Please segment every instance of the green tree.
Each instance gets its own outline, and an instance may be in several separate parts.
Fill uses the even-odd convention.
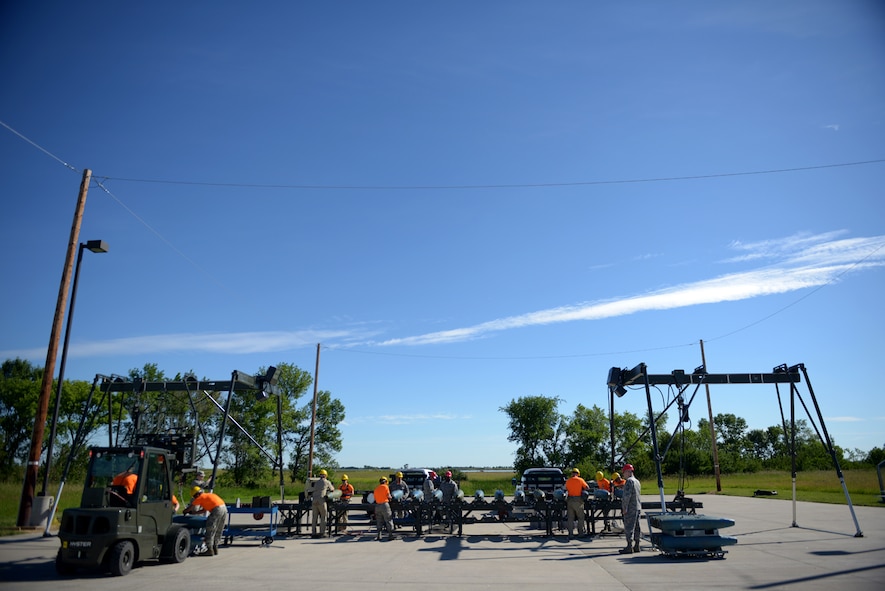
[[[226,444],[222,458],[226,464],[225,481],[240,486],[253,486],[266,479],[270,472],[270,459],[261,450],[275,457],[277,425],[276,417],[277,409],[277,401],[275,397],[270,397],[265,400],[257,400],[254,391],[233,392],[230,404],[230,415],[249,435],[230,423],[227,428]],[[219,420],[224,416],[218,415]]]
[[[498,409],[508,415],[510,434],[507,439],[518,444],[514,466],[516,472],[521,472],[528,468],[550,465],[551,460],[544,452],[545,444],[548,451],[553,451],[558,447],[550,444],[563,432],[562,418],[556,409],[561,401],[558,397],[548,397],[541,395],[521,397],[513,400],[507,405]]]
[[[21,460],[27,456],[40,390],[43,370],[22,359],[17,358],[13,360],[6,360],[0,369],[0,477],[5,479],[21,473]]]
[[[610,465],[609,419],[606,412],[602,409],[595,405],[590,409],[579,403],[568,423],[566,432],[568,445],[568,451],[564,465],[571,466],[577,466],[584,473],[593,473],[600,468]]]
[[[292,364],[282,363],[277,366],[279,373],[278,387],[281,392],[283,411],[283,435],[284,443],[290,451],[288,468],[292,482],[303,481],[307,476],[310,451],[311,419],[313,412],[313,397],[307,393],[313,381],[309,373]],[[317,391],[316,419],[314,425],[314,467],[336,468],[335,454],[342,449],[342,437],[340,427],[345,418],[345,407],[340,401],[332,397],[330,391]]]
[[[641,417],[632,413],[627,412],[623,413],[615,413],[614,420],[615,442],[615,459],[616,465],[611,468],[618,470],[623,463],[630,463],[634,465],[637,476],[644,478],[656,472],[655,464],[652,452],[651,434],[648,428],[648,420],[646,416]],[[656,427],[659,434],[664,433],[663,428],[668,417],[663,413],[656,421]],[[610,446],[606,444],[607,450],[610,455]]]
[[[66,380],[62,389],[53,455],[50,479],[59,481],[72,449],[82,419],[83,428],[80,444],[75,452],[68,477],[68,481],[77,481],[84,475],[88,461],[88,442],[96,436],[100,430],[106,427],[106,423],[102,423],[102,418],[106,419],[107,407],[102,402],[102,395],[96,389],[87,408],[87,403],[93,385],[89,382],[79,380],[73,381]],[[48,427],[46,431],[47,442],[50,435]]]
[[[885,444],[881,447],[875,447],[869,452],[865,458],[864,462],[871,465],[876,466],[884,460],[885,460]]]
[[[669,444],[669,450],[663,460],[662,469],[665,474],[683,474],[687,475],[706,474],[713,474],[713,466],[709,431],[686,429],[682,431],[676,431],[675,440],[670,444],[671,435],[667,433],[660,438],[659,444],[662,450],[666,449]]]

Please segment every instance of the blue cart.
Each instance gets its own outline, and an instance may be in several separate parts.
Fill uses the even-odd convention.
[[[227,526],[222,534],[225,545],[231,545],[234,537],[252,537],[261,539],[261,546],[267,546],[273,543],[279,520],[279,510],[277,506],[267,507],[234,507],[228,506],[228,517]],[[234,515],[251,515],[256,522],[269,518],[269,523],[253,526],[244,525],[240,522],[234,523]]]

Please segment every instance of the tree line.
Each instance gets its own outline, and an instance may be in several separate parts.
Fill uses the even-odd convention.
[[[509,440],[517,445],[513,467],[516,472],[538,466],[578,467],[584,474],[617,469],[625,460],[635,465],[639,474],[654,474],[654,461],[647,419],[628,412],[615,412],[611,434],[607,410],[579,404],[570,415],[559,411],[562,399],[539,395],[519,397],[500,408],[509,418]],[[110,402],[96,394],[86,407],[92,383],[66,379],[62,389],[50,480],[57,482],[72,448],[81,416],[86,415],[84,440],[93,445],[124,445],[131,442],[137,422],[140,433],[194,433],[198,442],[194,463],[207,468],[218,446],[225,392],[197,392],[192,398],[185,392],[143,392],[138,397],[116,393]],[[225,469],[219,483],[247,487],[277,476],[274,463],[262,449],[277,457],[277,404],[281,407],[283,453],[292,482],[303,481],[307,475],[313,397],[307,394],[313,380],[309,373],[290,363],[279,363],[278,394],[260,402],[250,393],[238,393],[231,399],[230,414],[249,434],[227,427],[219,465]],[[20,478],[27,457],[44,369],[22,359],[6,360],[0,368],[0,480]],[[719,414],[714,417],[720,472],[728,473],[791,469],[790,450],[784,424],[761,429],[749,429],[745,420],[732,414]],[[666,413],[656,419],[663,470],[670,474],[702,475],[714,473],[709,421],[702,419],[668,433]],[[345,417],[345,406],[328,391],[317,392],[313,469],[338,467],[335,454],[343,448],[340,426]],[[798,470],[831,469],[831,460],[811,425],[797,420],[796,459]],[[868,451],[835,449],[842,468],[875,466],[885,458],[885,445]],[[182,374],[169,378],[154,363],[129,371],[128,379],[182,381]],[[76,451],[69,480],[75,481],[84,474],[88,455],[84,446]],[[49,428],[44,431],[43,450],[47,448]],[[263,375],[267,368],[258,368],[256,374]]]
[[[597,406],[587,407],[579,403],[571,414],[560,413],[559,406],[563,401],[557,397],[534,395],[514,399],[498,409],[508,416],[509,440],[517,445],[514,468],[519,473],[530,467],[578,467],[583,474],[616,470],[625,462],[632,463],[639,474],[652,474],[656,471],[647,417],[641,417],[629,412],[614,412],[612,434],[608,412]],[[789,432],[783,424],[761,429],[749,429],[746,420],[731,414],[717,414],[713,419],[721,473],[753,472],[763,470],[791,470]],[[693,428],[685,423],[669,433],[666,429],[667,417],[665,412],[655,420],[663,471],[668,474],[707,475],[714,473],[710,422],[701,418]],[[813,428],[804,420],[796,420],[796,464],[798,470],[832,469],[832,460]],[[841,449],[834,444],[838,460],[842,468],[875,466],[885,458],[885,449],[877,447],[868,452]]]
[[[85,474],[89,445],[128,445],[134,440],[136,425],[139,433],[174,433],[193,434],[197,440],[195,465],[208,467],[217,449],[223,415],[219,409],[226,400],[226,392],[171,392],[115,393],[109,402],[97,391],[88,401],[92,383],[78,380],[65,380],[62,388],[50,476],[57,483],[73,446],[81,417],[85,415],[83,439],[88,443],[76,450],[69,479],[74,482]],[[279,363],[277,395],[260,401],[250,392],[235,393],[230,403],[230,414],[249,435],[230,425],[226,428],[219,465],[225,468],[219,483],[240,486],[255,485],[275,476],[277,467],[271,459],[279,455],[277,436],[277,409],[281,406],[280,421],[284,456],[291,481],[303,481],[307,475],[313,398],[307,391],[314,381],[309,373],[290,363]],[[0,479],[21,478],[28,453],[44,369],[19,358],[5,361],[0,368]],[[313,457],[313,469],[337,467],[335,456],[342,448],[340,425],[345,417],[345,406],[328,391],[317,391],[317,397]],[[153,363],[130,370],[127,379],[151,381],[182,381],[181,373],[170,378]],[[50,429],[44,431],[43,451],[45,455]],[[267,368],[259,368],[255,373],[263,375]],[[45,461],[38,478],[43,478]]]

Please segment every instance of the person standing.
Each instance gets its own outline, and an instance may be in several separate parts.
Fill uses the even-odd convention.
[[[342,474],[342,481],[338,488],[341,493],[340,501],[345,504],[349,503],[354,493],[354,487],[349,482],[347,474]],[[345,505],[340,512],[338,521],[340,533],[347,534],[348,521],[347,508]]]
[[[388,485],[392,495],[397,491],[401,491],[402,495],[399,499],[404,501],[409,496],[410,490],[408,485],[403,479],[403,472],[400,471],[395,474],[394,481]]]
[[[596,485],[597,483],[596,497],[599,501],[598,502],[603,504],[602,514],[603,518],[603,531],[611,531],[611,525],[608,517],[610,512],[609,505],[612,495],[612,486],[610,480],[606,479],[602,471],[597,471],[595,475]]]
[[[457,482],[453,480],[451,471],[446,471],[442,482],[439,487],[442,493],[442,502],[446,516],[445,521],[450,533],[454,531],[454,512],[456,508],[452,506],[457,498],[459,488]],[[460,507],[456,509],[460,512]]]
[[[381,539],[382,526],[386,527],[389,539],[394,539],[392,516],[389,502],[391,494],[385,477],[379,478],[379,485],[374,489],[373,493],[375,505],[375,517],[378,530],[376,541]]]
[[[634,469],[632,464],[625,464],[621,471],[626,480],[622,500],[622,511],[627,545],[618,553],[628,554],[640,551],[641,528],[639,520],[641,509],[641,483],[634,475]]]
[[[436,475],[434,471],[430,470],[422,484],[423,494],[423,498],[424,502],[431,502],[433,494],[436,489],[436,486],[434,480]]]
[[[571,470],[571,477],[566,481],[565,486],[568,496],[566,504],[567,512],[567,526],[569,539],[572,539],[576,519],[578,536],[582,537],[586,535],[585,516],[584,511],[585,491],[589,491],[589,485],[580,475],[580,470],[576,467]]]
[[[393,482],[389,484],[392,500],[396,501],[396,509],[394,512],[394,518],[400,518],[404,516],[404,512],[401,504],[409,497],[410,491],[408,484],[403,479],[404,474],[400,471],[395,474]],[[396,529],[396,523],[394,519],[394,526]]]
[[[333,484],[327,480],[328,473],[325,469],[321,469],[318,473],[319,478],[310,483],[306,492],[311,497],[312,507],[312,537],[326,537],[327,517],[326,495],[335,490]],[[317,526],[319,522],[319,533],[317,533]]]
[[[422,484],[423,497],[422,504],[418,509],[419,520],[423,521],[426,517],[428,523],[428,527],[431,528],[433,523],[436,511],[431,508],[434,498],[434,493],[437,488],[435,482],[436,474],[433,470],[429,470]]]
[[[206,476],[203,470],[198,468],[195,474],[195,478],[192,480],[191,485],[193,487],[195,486],[204,489],[204,490],[212,488],[212,478],[206,481]]]
[[[204,492],[200,487],[193,487],[191,503],[183,510],[183,514],[195,514],[208,511],[208,516],[206,522],[206,529],[204,538],[207,548],[207,555],[213,556],[218,554],[218,546],[221,540],[227,514],[226,504],[219,495],[209,492]]]

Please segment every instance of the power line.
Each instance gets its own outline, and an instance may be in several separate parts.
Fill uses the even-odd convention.
[[[159,179],[148,179],[106,176],[99,177],[106,181],[199,186],[262,189],[319,190],[458,190],[567,187],[683,181],[787,173],[885,163],[885,158],[869,160],[798,167],[682,176],[566,182],[493,184],[455,185],[317,185],[293,184],[230,183]],[[20,138],[71,170],[79,172],[77,168],[58,157],[1,120],[1,125]]]
[[[0,120],[0,125],[1,125],[20,138],[60,163],[70,170],[77,172],[81,172],[72,165],[66,162],[44,148],[8,125],[4,122]]]
[[[147,179],[116,177],[107,176],[103,179],[127,182],[238,188],[267,189],[315,190],[462,190],[530,188],[548,188],[641,183],[650,183],[708,179],[796,172],[884,163],[885,158],[862,161],[776,169],[683,176],[567,182],[498,184],[454,185],[318,185],[284,184],[230,183],[215,182],[181,181],[162,179]]]

